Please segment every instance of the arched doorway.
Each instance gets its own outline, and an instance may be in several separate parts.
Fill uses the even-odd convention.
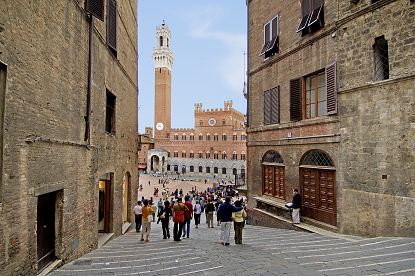
[[[285,200],[285,169],[284,162],[281,156],[278,152],[271,150],[266,153],[263,157],[262,162],[262,192],[263,194],[279,198]]]
[[[122,217],[123,223],[131,222],[130,221],[130,208],[129,208],[131,201],[131,195],[130,191],[131,183],[131,176],[129,172],[126,172],[124,176],[123,183],[123,191],[122,196],[123,208]]]
[[[310,150],[303,155],[300,164],[300,184],[302,199],[302,214],[307,217],[326,223],[336,226],[337,222],[336,195],[336,180],[335,176],[336,172],[334,165],[334,163],[329,155],[323,151],[319,150]]]
[[[159,156],[155,155],[154,154],[151,158],[151,171],[160,171],[159,168],[160,164],[160,160]]]

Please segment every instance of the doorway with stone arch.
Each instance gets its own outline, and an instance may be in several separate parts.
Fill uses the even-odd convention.
[[[336,170],[332,159],[325,151],[314,149],[305,153],[301,159],[300,164],[300,183],[302,202],[301,212],[303,216],[332,225],[337,226],[337,216],[336,183]]]

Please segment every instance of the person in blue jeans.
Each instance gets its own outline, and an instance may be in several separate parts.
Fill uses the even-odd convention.
[[[185,198],[185,203],[184,203],[187,208],[184,213],[185,222],[183,228],[183,238],[187,236],[188,239],[190,235],[190,223],[192,219],[193,215],[193,208],[192,204],[188,195],[186,195]]]

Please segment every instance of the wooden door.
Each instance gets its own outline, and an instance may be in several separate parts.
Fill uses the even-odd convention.
[[[285,200],[285,167],[281,166],[274,166],[274,196]]]
[[[337,226],[336,194],[335,193],[335,170],[327,170],[308,168],[300,168],[302,203],[302,214],[307,217],[333,225]]]
[[[50,263],[55,259],[55,205],[56,197],[55,193],[49,193],[42,195],[38,196],[37,215],[37,261],[38,271],[42,270]]]
[[[274,178],[273,167],[271,166],[263,166],[263,194],[272,195],[273,195],[273,186]]]

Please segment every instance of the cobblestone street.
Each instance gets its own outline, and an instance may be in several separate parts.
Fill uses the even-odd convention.
[[[315,233],[301,232],[247,225],[244,231],[244,244],[225,247],[219,243],[220,226],[209,230],[204,222],[197,230],[192,224],[190,239],[184,239],[180,242],[162,239],[161,225],[153,224],[149,243],[140,242],[137,234],[132,231],[111,241],[104,246],[62,267],[51,275],[59,275],[415,275],[415,239],[407,238],[387,238],[327,237]]]

